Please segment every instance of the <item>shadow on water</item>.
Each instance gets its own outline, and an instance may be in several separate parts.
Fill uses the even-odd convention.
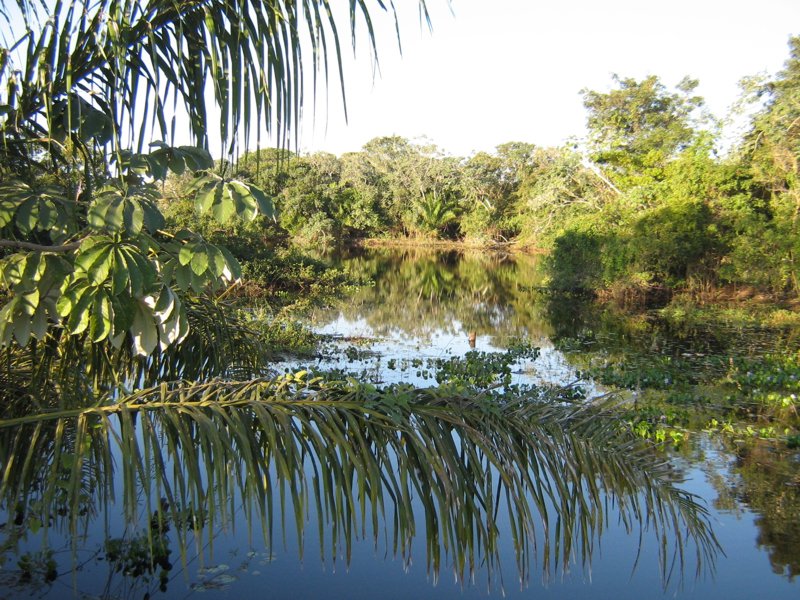
[[[451,572],[464,586],[478,577],[493,589],[503,588],[502,548],[513,548],[511,566],[524,584],[539,570],[546,578],[577,565],[588,570],[604,531],[617,522],[629,533],[654,541],[662,583],[679,585],[687,572],[712,571],[718,547],[705,510],[693,495],[676,486],[674,471],[647,445],[630,437],[604,408],[460,394],[457,389],[377,388],[353,383],[321,383],[290,376],[277,381],[257,380],[242,384],[214,382],[187,390],[165,385],[139,392],[125,403],[55,415],[32,415],[3,423],[0,429],[0,459],[3,469],[0,499],[5,516],[2,534],[3,587],[18,593],[83,593],[106,597],[168,591],[188,585],[190,591],[215,591],[235,583],[235,576],[206,568],[198,581],[175,581],[176,576],[214,544],[216,532],[236,526],[261,539],[269,554],[289,538],[301,557],[318,553],[323,564],[349,563],[357,540],[371,539],[376,549],[410,564],[413,546],[423,540],[428,573],[435,582],[441,572]],[[306,539],[316,529],[316,542]]]

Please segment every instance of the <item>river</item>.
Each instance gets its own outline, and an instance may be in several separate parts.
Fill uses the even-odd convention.
[[[314,357],[287,357],[269,367],[305,391],[298,402],[264,406],[246,399],[264,389],[239,383],[225,391],[228,404],[141,409],[133,406],[0,426],[3,468],[0,591],[2,597],[140,597],[403,598],[551,597],[556,598],[795,598],[800,590],[800,454],[783,443],[683,423],[680,403],[716,401],[713,387],[741,362],[797,351],[798,337],[793,329],[688,322],[653,311],[621,311],[581,298],[548,295],[535,256],[363,250],[337,264],[370,282],[340,304],[307,317],[326,339]],[[598,397],[629,405],[648,390],[656,389],[676,412],[653,417],[652,427],[681,432],[654,450],[635,443],[619,453],[594,444],[593,434],[574,429],[581,405],[596,406]],[[453,378],[500,393],[541,393],[557,399],[543,408],[504,407],[502,413],[436,392],[380,398],[372,390],[394,384],[424,388]],[[344,382],[340,404],[314,401],[309,380],[324,370]],[[510,348],[522,349],[490,376],[477,368]],[[681,508],[681,502],[696,502],[707,514],[696,531]]]

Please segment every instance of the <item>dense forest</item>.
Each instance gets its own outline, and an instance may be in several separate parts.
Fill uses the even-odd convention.
[[[800,37],[790,40],[790,58],[777,76],[746,79],[738,109],[750,118],[747,134],[722,153],[722,123],[707,112],[703,99],[695,94],[698,82],[687,78],[671,90],[655,76],[640,80],[615,76],[610,92],[583,90],[589,140],[554,148],[519,142],[502,143],[493,153],[481,152],[467,158],[444,155],[435,145],[394,136],[374,138],[359,151],[336,156],[326,153],[295,155],[272,149],[246,153],[230,170],[234,176],[257,185],[275,199],[277,224],[262,220],[256,228],[270,228],[268,239],[283,231],[300,244],[327,246],[370,238],[416,242],[455,241],[471,245],[507,244],[549,254],[552,287],[559,289],[647,289],[663,287],[699,290],[734,284],[779,294],[796,295],[800,289],[800,222],[800,166]],[[190,197],[196,188],[190,175],[169,181],[167,214],[194,227]]]

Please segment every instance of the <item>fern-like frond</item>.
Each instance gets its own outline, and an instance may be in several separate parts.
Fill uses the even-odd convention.
[[[188,534],[202,540],[244,506],[249,528],[261,528],[268,544],[279,525],[293,529],[301,541],[308,507],[315,507],[322,535],[319,551],[323,557],[350,556],[350,547],[361,531],[377,540],[387,526],[392,553],[408,559],[418,523],[425,523],[428,567],[434,575],[447,566],[461,579],[483,567],[490,578],[499,575],[501,544],[513,544],[520,576],[527,580],[535,557],[547,575],[566,568],[576,559],[588,567],[604,529],[619,520],[629,532],[653,535],[660,551],[662,574],[667,581],[674,570],[682,576],[688,553],[693,546],[697,568],[712,568],[718,547],[705,510],[695,497],[676,486],[670,471],[652,449],[629,436],[601,406],[570,407],[539,401],[503,402],[494,397],[444,388],[418,389],[400,386],[381,390],[363,383],[310,381],[303,374],[275,379],[163,385],[138,392],[113,405],[0,421],[0,462],[4,467],[0,496],[3,507],[41,506],[40,522],[58,521],[58,507],[47,491],[52,484],[67,492],[67,502],[77,503],[88,472],[101,486],[110,486],[113,474],[123,485],[120,510],[133,522],[145,507],[147,516],[165,505],[185,551]],[[510,525],[508,540],[496,525],[502,513]],[[58,457],[65,452],[74,453],[67,470]],[[276,513],[289,517],[290,525],[276,522]],[[79,522],[82,513],[77,510],[65,518]],[[99,492],[98,498],[110,498],[110,488]],[[123,458],[115,466],[110,457],[119,453]],[[186,523],[186,513],[203,517]]]

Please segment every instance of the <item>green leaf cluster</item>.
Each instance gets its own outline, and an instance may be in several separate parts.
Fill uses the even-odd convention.
[[[224,177],[226,163],[221,163],[218,175],[208,149],[209,118],[205,93],[210,89],[220,113],[219,130],[226,154],[233,157],[249,141],[250,130],[276,132],[281,142],[298,123],[303,95],[303,57],[327,75],[329,54],[341,65],[338,21],[325,2],[268,0],[191,2],[94,0],[40,2],[21,0],[0,10],[0,282],[0,344],[26,346],[31,339],[74,337],[96,344],[129,345],[139,356],[176,345],[186,337],[189,325],[185,304],[200,296],[209,297],[241,278],[240,266],[230,252],[190,231],[165,232],[163,183],[167,176],[193,174],[195,210],[226,226],[233,219],[276,218],[274,200],[251,183]],[[348,22],[354,37],[359,14],[366,17],[367,35],[374,48],[374,32],[368,2],[351,2]],[[179,120],[188,116],[189,145],[174,144]]]

